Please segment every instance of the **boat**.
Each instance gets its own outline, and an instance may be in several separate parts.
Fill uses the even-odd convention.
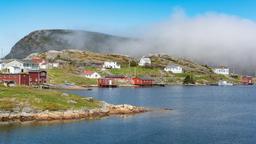
[[[221,80],[218,82],[218,86],[233,86],[233,83],[230,83],[224,80]]]

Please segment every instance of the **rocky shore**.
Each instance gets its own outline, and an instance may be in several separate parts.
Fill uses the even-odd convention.
[[[44,121],[63,120],[69,120],[86,119],[90,119],[103,117],[113,115],[120,115],[133,114],[142,113],[150,111],[151,110],[142,107],[138,107],[130,105],[122,104],[124,105],[115,105],[109,104],[105,102],[102,102],[102,104],[100,108],[90,109],[68,110],[62,111],[51,111],[45,110],[47,111],[34,110],[30,108],[25,108],[20,111],[1,111],[0,109],[0,123],[7,122],[17,122],[38,121]]]

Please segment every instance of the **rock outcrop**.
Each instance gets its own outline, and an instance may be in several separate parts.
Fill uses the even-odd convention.
[[[15,44],[12,48],[10,53],[5,57],[6,59],[15,58],[20,59],[24,58],[33,53],[39,53],[44,52],[50,50],[58,50],[58,51],[66,49],[70,49],[87,50],[95,52],[106,53],[110,53],[114,52],[114,49],[120,47],[116,44],[120,44],[126,42],[133,41],[133,39],[116,36],[101,33],[75,30],[54,29],[52,30],[40,30],[32,32],[23,38]]]
[[[18,112],[4,111],[0,111],[0,122],[15,122],[36,121],[43,121],[62,120],[66,120],[87,119],[91,119],[96,118],[113,115],[119,115],[134,114],[146,112],[150,111],[151,110],[142,107],[138,107],[130,105],[122,104],[124,105],[114,105],[103,102],[102,106],[101,108],[91,109],[70,110],[62,111],[47,111],[49,110],[43,111],[26,111]]]

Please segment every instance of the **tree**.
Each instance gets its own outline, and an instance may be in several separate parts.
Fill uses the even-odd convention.
[[[133,60],[130,61],[130,66],[132,67],[136,67],[137,66],[137,62]]]
[[[185,78],[183,82],[183,84],[195,84],[195,82],[194,78],[192,74],[188,74]]]

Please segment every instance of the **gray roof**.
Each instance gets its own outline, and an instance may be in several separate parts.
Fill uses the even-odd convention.
[[[166,66],[166,68],[174,68],[181,67],[181,66],[174,64]]]
[[[38,64],[36,63],[35,63],[31,60],[27,60],[13,59],[4,59],[0,61],[0,63],[9,63],[13,61],[17,61],[24,64],[24,63],[29,64]]]
[[[22,60],[16,59],[5,59],[1,60],[1,63],[8,63],[14,61],[22,62]]]

